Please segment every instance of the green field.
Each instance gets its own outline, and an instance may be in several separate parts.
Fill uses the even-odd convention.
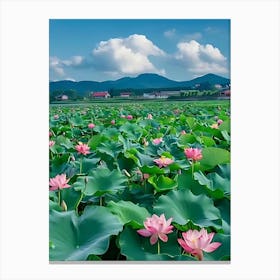
[[[50,261],[93,261],[112,260],[141,261],[145,260],[172,261],[223,261],[230,260],[230,100],[194,101],[149,101],[117,103],[106,99],[95,103],[51,104],[49,112],[49,168],[50,182],[49,197],[50,219],[50,242],[49,255]]]

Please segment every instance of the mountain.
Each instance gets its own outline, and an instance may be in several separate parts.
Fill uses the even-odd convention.
[[[218,84],[222,84],[222,85],[230,83],[230,79],[225,78],[214,74],[209,74],[193,79],[189,81],[184,81],[180,82],[171,80],[164,77],[156,74],[147,73],[145,74],[141,74],[134,78],[126,77],[113,81],[95,82],[97,81],[85,81],[75,82],[67,80],[51,82],[49,84],[50,93],[57,90],[73,90],[83,95],[89,92],[94,91],[107,91],[111,89],[140,89],[163,88],[181,88],[192,87],[197,84],[208,83],[211,85]]]

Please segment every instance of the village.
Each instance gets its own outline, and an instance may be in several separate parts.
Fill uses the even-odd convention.
[[[107,91],[93,91],[89,92],[87,96],[86,96],[81,99],[87,100],[106,99],[110,98],[119,99],[172,99],[198,97],[212,97],[230,98],[231,89],[230,91],[230,85],[224,86],[217,84],[211,89],[206,90],[202,90],[196,89],[200,86],[198,85],[192,89],[184,90],[185,89],[179,90],[154,90],[141,93],[133,91],[134,90],[128,91],[121,91],[115,92],[111,90]],[[56,96],[54,101],[65,101],[73,99],[66,91],[65,93]]]

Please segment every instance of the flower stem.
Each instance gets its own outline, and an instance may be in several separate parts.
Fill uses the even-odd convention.
[[[158,255],[160,255],[160,241],[158,239],[157,246]]]
[[[61,190],[59,188],[58,193],[58,203],[60,206],[61,194]]]
[[[82,156],[80,159],[80,174],[82,174]]]
[[[194,161],[193,161],[191,166],[192,170],[192,179],[194,176]]]
[[[100,206],[103,206],[103,197],[101,195],[99,201]]]
[[[85,189],[86,191],[87,183],[86,177],[87,178],[86,176],[85,178],[85,187],[83,191],[81,189],[81,194],[79,199],[76,204],[75,209],[75,210],[78,215],[78,207],[80,203],[81,202],[84,195]]]

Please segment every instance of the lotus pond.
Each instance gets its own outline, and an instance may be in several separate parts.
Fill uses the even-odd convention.
[[[50,106],[49,131],[49,261],[222,261],[230,261],[230,101],[192,102],[168,102],[153,102],[112,104],[108,103]]]

